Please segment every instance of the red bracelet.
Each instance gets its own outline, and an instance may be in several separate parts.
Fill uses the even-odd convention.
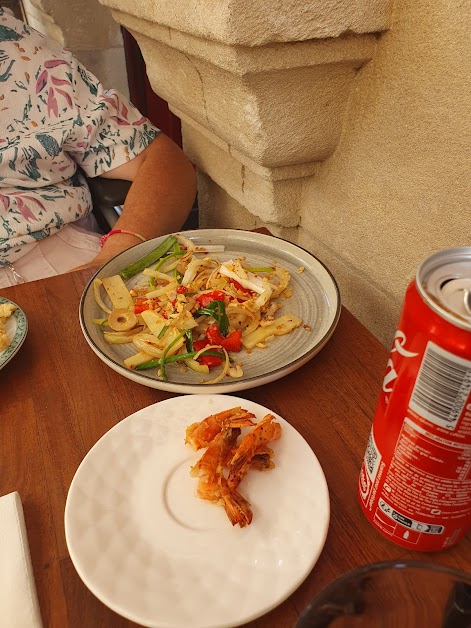
[[[100,247],[103,247],[108,238],[113,235],[118,234],[126,234],[134,236],[138,238],[143,241],[146,241],[146,238],[139,234],[128,230],[119,229],[115,229],[110,231],[101,237],[100,242]]]

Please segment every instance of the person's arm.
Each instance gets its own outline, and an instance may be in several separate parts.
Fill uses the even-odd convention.
[[[193,166],[180,148],[168,137],[160,133],[144,151],[126,163],[102,174],[106,178],[133,181],[124,204],[123,211],[114,228],[127,230],[138,233],[148,239],[169,233],[178,231],[183,225],[193,205],[196,193],[196,178]],[[126,234],[115,234],[106,240],[102,250],[87,266],[101,265],[118,253],[138,243],[140,239]]]

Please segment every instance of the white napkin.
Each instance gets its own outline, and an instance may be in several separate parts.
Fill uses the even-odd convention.
[[[36,591],[21,500],[17,492],[13,492],[0,498],[0,628],[42,628],[42,624]]]

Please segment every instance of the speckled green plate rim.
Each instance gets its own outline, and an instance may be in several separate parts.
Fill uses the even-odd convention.
[[[175,371],[166,383],[152,373],[127,369],[122,363],[123,357],[114,346],[105,344],[91,320],[101,318],[104,314],[93,299],[93,280],[112,275],[158,246],[167,236],[140,243],[114,257],[96,272],[85,288],[79,306],[79,318],[84,337],[97,356],[112,369],[131,380],[146,386],[170,392],[189,394],[207,394],[230,393],[255,387],[277,380],[300,368],[315,356],[326,344],[335,330],[340,316],[341,306],[340,293],[335,279],[327,267],[308,251],[296,245],[275,236],[234,229],[199,229],[182,233],[197,244],[226,244],[226,254],[214,254],[219,259],[248,255],[249,259],[258,258],[258,264],[275,260],[290,271],[293,285],[293,294],[279,314],[290,312],[300,317],[313,331],[303,345],[296,334],[309,333],[300,328],[285,336],[276,338],[268,349],[254,351],[249,355],[244,355],[244,376],[238,379],[224,380],[216,384],[205,384],[195,381],[200,375],[191,372],[186,375]],[[297,351],[290,351],[295,337],[298,345]],[[297,272],[301,265],[304,269],[302,273]],[[174,381],[176,377],[184,381]]]
[[[14,302],[6,298],[0,296],[0,304],[5,304],[10,303],[16,306],[16,310],[12,313],[12,319],[16,322],[16,327],[13,339],[10,345],[4,350],[0,352],[0,369],[4,367],[14,356],[18,352],[26,338],[28,328],[28,324],[26,316],[22,309]]]

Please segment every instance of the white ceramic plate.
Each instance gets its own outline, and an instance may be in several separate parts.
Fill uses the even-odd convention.
[[[125,267],[157,247],[164,237],[138,244],[115,257],[97,272],[85,289],[80,304],[80,322],[85,338],[93,350],[104,363],[129,379],[153,388],[179,393],[202,394],[234,392],[258,386],[278,379],[298,369],[318,353],[330,338],[337,324],[340,313],[340,297],[336,282],[326,267],[308,252],[288,242],[274,237],[256,233],[234,230],[197,230],[184,233],[197,244],[222,244],[226,247],[224,253],[218,253],[214,256],[222,261],[243,255],[255,266],[267,266],[275,260],[290,272],[293,293],[278,314],[291,313],[302,319],[305,325],[311,326],[311,332],[301,327],[287,335],[274,339],[266,349],[255,349],[250,355],[241,352],[244,376],[238,379],[226,378],[217,384],[209,385],[201,384],[202,375],[174,364],[167,367],[168,382],[164,382],[157,377],[157,370],[141,371],[129,370],[123,364],[124,359],[138,351],[131,345],[109,345],[104,340],[102,331],[92,321],[103,317],[103,312],[95,302],[92,285],[93,279],[117,274]],[[215,371],[205,378],[212,379],[217,375]],[[305,272],[299,273],[300,266]],[[132,278],[127,285],[132,285]]]
[[[16,306],[16,309],[11,316],[7,319],[5,327],[7,336],[10,340],[10,344],[7,348],[0,352],[0,369],[4,367],[14,356],[20,349],[26,337],[27,333],[28,325],[26,316],[19,306],[6,298],[0,296],[0,304],[11,303]]]
[[[240,491],[252,504],[253,522],[244,528],[232,527],[223,508],[195,497],[196,478],[190,477],[190,467],[203,455],[184,443],[185,427],[209,415],[239,405],[255,414],[258,421],[270,411],[262,406],[236,397],[220,395],[178,396],[143,409],[119,423],[101,438],[83,460],[72,481],[65,508],[65,533],[70,556],[79,575],[88,588],[106,605],[119,614],[144,626],[163,628],[220,628],[237,626],[261,616],[282,602],[302,583],[316,563],[325,543],[329,521],[329,496],[325,478],[316,456],[301,435],[286,421],[275,415],[283,428],[281,439],[273,443],[276,468],[266,472],[250,471],[240,486]]]

